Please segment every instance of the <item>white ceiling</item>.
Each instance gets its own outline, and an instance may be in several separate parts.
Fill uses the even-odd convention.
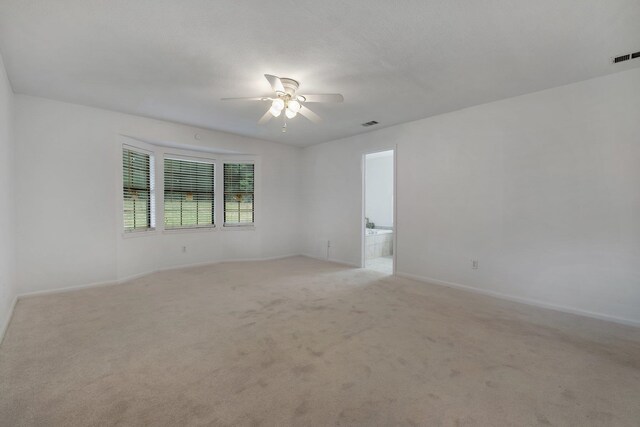
[[[557,86],[640,66],[640,59],[612,66],[609,57],[640,50],[640,0],[491,0],[479,1],[445,0],[428,1],[350,0],[215,1],[207,0],[0,0],[0,47],[14,91],[298,145],[310,145],[503,98]],[[267,107],[260,102],[220,102],[221,97],[263,95],[270,92],[264,72],[300,80],[302,93],[340,92],[345,96],[345,104],[311,104],[312,108],[326,120],[317,126],[300,116],[288,122],[288,133],[280,132],[281,120],[273,120],[264,127],[256,124]],[[374,119],[381,124],[366,129],[359,124]]]

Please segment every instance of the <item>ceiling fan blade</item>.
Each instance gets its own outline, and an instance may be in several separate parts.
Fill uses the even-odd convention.
[[[303,105],[298,112],[300,114],[312,122],[316,124],[321,122],[322,120],[320,116],[319,116],[311,110]]]
[[[221,98],[222,101],[238,100],[251,101],[266,101],[271,100],[271,98],[267,96],[262,96],[264,97],[237,97],[225,98]]]
[[[268,109],[267,112],[262,116],[258,122],[260,125],[267,123],[272,117],[272,115]]]
[[[312,94],[308,95],[299,95],[298,99],[303,102],[314,103],[343,103],[344,99],[343,95],[339,94]]]
[[[265,74],[265,77],[269,82],[273,90],[277,93],[285,93],[284,87],[279,77],[273,75]]]

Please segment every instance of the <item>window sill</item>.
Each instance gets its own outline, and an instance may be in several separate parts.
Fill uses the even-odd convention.
[[[169,234],[167,235],[176,234],[181,234],[188,233],[186,234],[195,233],[206,233],[215,232],[217,227],[213,226],[214,227],[200,227],[184,228],[164,229],[161,234]]]
[[[253,225],[239,225],[235,226],[223,226],[222,229],[224,231],[255,231],[256,229],[257,228]]]
[[[134,238],[143,237],[155,235],[157,234],[157,230],[156,228],[152,228],[152,229],[123,232],[121,234],[123,239]]]

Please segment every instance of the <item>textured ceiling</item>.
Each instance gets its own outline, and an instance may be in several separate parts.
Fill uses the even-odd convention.
[[[287,1],[135,0],[0,0],[0,47],[14,91],[298,145],[310,145],[503,98],[540,90],[640,66],[640,59],[611,66],[609,57],[640,49],[640,0],[488,0],[482,1],[294,0]],[[300,116],[289,121],[287,134],[281,132],[282,119],[261,126],[256,123],[267,107],[259,102],[221,102],[220,97],[263,95],[271,92],[263,73],[299,79],[302,93],[340,92],[345,96],[345,104],[310,104],[325,120],[316,126]],[[374,119],[381,124],[366,129],[359,124]]]

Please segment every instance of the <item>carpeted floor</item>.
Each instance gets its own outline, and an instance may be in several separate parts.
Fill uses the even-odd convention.
[[[298,257],[275,261],[221,264],[154,274],[129,283],[20,300],[0,351],[0,422],[1,426],[208,425],[320,426],[324,425],[525,426],[637,426],[640,419],[640,329],[530,307],[464,292]]]

